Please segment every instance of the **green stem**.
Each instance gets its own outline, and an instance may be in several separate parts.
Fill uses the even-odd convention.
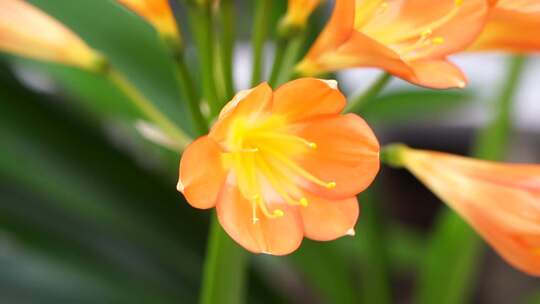
[[[182,94],[187,102],[189,111],[197,130],[197,135],[201,135],[208,132],[208,128],[207,123],[202,113],[196,91],[190,74],[184,59],[183,54],[180,54],[176,61],[177,62],[176,69],[176,77],[182,92]]]
[[[425,265],[421,269],[419,281],[419,291],[416,302],[423,304],[450,304],[467,303],[474,286],[474,279],[477,273],[479,258],[482,252],[483,242],[469,225],[462,220],[456,213],[446,209],[437,222],[434,234],[425,256]],[[524,66],[524,57],[514,57],[511,62],[507,80],[501,92],[500,97],[495,105],[496,116],[479,134],[476,140],[473,156],[483,159],[496,160],[503,160],[506,154],[508,137],[511,131],[511,117],[512,103]]]
[[[294,67],[298,60],[303,49],[304,44],[306,37],[306,32],[296,34],[293,38],[288,41],[284,52],[280,71],[278,71],[274,85],[277,86],[286,82],[293,78],[294,74]]]
[[[211,220],[207,250],[204,268],[200,299],[200,304],[211,304],[230,303],[241,304],[245,302],[244,298],[246,273],[247,253],[235,244],[220,226],[217,216],[213,214]]]
[[[202,84],[203,96],[209,106],[211,116],[214,117],[219,113],[220,105],[217,96],[214,78],[214,45],[212,16],[210,3],[204,3],[200,4],[193,4],[189,5],[189,13],[188,15],[191,29],[193,32],[194,40],[196,45],[200,68]]]
[[[279,38],[276,42],[275,49],[274,60],[272,68],[271,75],[269,81],[270,86],[275,87],[277,83],[280,72],[283,65],[283,62],[285,58],[285,51],[287,46],[288,40],[289,39]]]
[[[272,4],[272,0],[256,0],[255,4],[254,23],[254,30],[252,36],[253,65],[251,81],[251,85],[254,86],[258,84],[261,80],[263,75],[264,44],[268,35]]]
[[[351,112],[358,113],[378,94],[383,90],[392,78],[391,74],[387,73],[383,73],[367,90],[352,98],[348,104],[345,110],[347,112]]]
[[[233,0],[221,0],[220,7],[220,12],[222,32],[220,47],[221,52],[220,56],[225,87],[226,100],[232,98],[235,90],[234,88],[233,61],[235,33],[235,9]]]
[[[115,84],[118,88],[126,94],[138,109],[150,119],[154,123],[173,139],[177,142],[179,146],[184,147],[188,145],[191,141],[190,137],[173,123],[161,112],[133,85],[129,81],[126,77],[116,70],[111,68],[106,75],[111,82]]]
[[[490,160],[501,160],[505,158],[507,145],[510,133],[512,128],[511,123],[511,115],[513,98],[518,88],[520,78],[526,62],[525,57],[521,56],[516,56],[510,61],[509,68],[508,77],[499,97],[499,101],[495,104],[494,109],[496,116],[484,129],[479,132],[472,154],[479,158]]]

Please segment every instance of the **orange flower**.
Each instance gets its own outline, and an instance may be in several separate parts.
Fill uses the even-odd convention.
[[[308,19],[311,14],[317,7],[321,1],[319,0],[289,0],[288,3],[287,13],[281,22],[281,26],[285,28],[304,28]]]
[[[394,151],[398,165],[402,165],[408,169],[446,203],[464,218],[497,252],[511,264],[517,268],[532,275],[540,276],[540,165],[510,164],[497,163],[472,159],[438,152],[415,150],[401,146],[397,146]]]
[[[60,63],[77,66],[82,68],[93,69],[100,65],[103,61],[100,55],[89,47],[75,34],[63,25],[40,10],[22,0],[0,0],[0,50],[17,55],[29,57],[35,59]]]
[[[118,0],[118,2],[122,4],[146,20],[163,36],[169,38],[179,39],[180,36],[175,18],[167,0]]]
[[[279,255],[287,254],[298,248],[304,236],[316,240],[331,240],[353,232],[360,210],[355,196],[371,183],[379,169],[379,145],[371,129],[361,118],[353,114],[340,115],[346,101],[343,95],[338,91],[336,82],[309,78],[302,78],[283,85],[274,92],[266,83],[249,90],[239,92],[222,110],[217,121],[208,135],[200,138],[188,146],[181,159],[178,188],[192,206],[203,209],[216,207],[219,220],[226,232],[237,242],[252,252]]]
[[[540,1],[536,0],[498,0],[490,14],[485,28],[479,38],[471,48],[473,50],[497,50],[521,53],[540,51],[540,37],[537,32],[540,28]]]
[[[426,0],[397,0],[393,1],[371,0],[336,0],[334,12],[329,22],[306,56],[297,67],[298,72],[305,75],[313,75],[353,67],[377,67],[415,84],[435,88],[465,87],[467,79],[456,66],[447,60],[447,56],[463,50],[471,44],[480,32],[485,22],[489,6],[487,0],[442,0],[438,1]]]

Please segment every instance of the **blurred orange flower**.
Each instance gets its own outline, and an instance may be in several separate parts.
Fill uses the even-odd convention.
[[[321,0],[289,0],[288,3],[287,13],[281,22],[281,25],[286,28],[304,28],[308,19],[311,14],[317,7],[320,4]]]
[[[177,24],[170,6],[167,0],[119,0],[117,1],[148,21],[162,36],[176,39],[180,37],[180,34],[177,27]]]
[[[17,55],[40,60],[56,62],[88,69],[93,69],[102,64],[103,60],[99,54],[84,43],[79,37],[66,27],[37,8],[21,0],[0,0],[0,50]]]
[[[497,50],[521,53],[540,51],[540,37],[539,33],[540,25],[540,1],[536,0],[499,0],[494,2],[495,6],[492,10],[485,28],[478,39],[471,48],[473,50]]]
[[[266,83],[249,90],[239,92],[222,110],[218,119],[207,136],[203,136],[188,146],[181,159],[178,188],[192,206],[203,209],[216,207],[219,220],[226,232],[237,242],[252,252],[279,255],[287,254],[298,248],[304,236],[316,240],[331,240],[352,233],[359,214],[359,208],[356,196],[371,183],[379,169],[379,144],[371,129],[361,118],[353,114],[339,115],[346,102],[344,96],[338,91],[336,82],[303,77],[283,85],[274,92]]]
[[[331,19],[306,56],[297,67],[297,71],[304,75],[313,75],[353,67],[377,67],[415,84],[435,88],[465,87],[467,79],[456,66],[447,60],[447,56],[463,50],[469,46],[479,34],[486,20],[489,5],[487,0],[442,0],[438,1],[426,0],[397,0],[393,1],[371,0],[337,0]]]
[[[399,162],[408,169],[446,203],[458,213],[489,243],[511,264],[517,268],[532,275],[540,275],[540,165],[506,164],[477,160],[443,153],[411,149],[406,147],[401,147],[398,154]]]

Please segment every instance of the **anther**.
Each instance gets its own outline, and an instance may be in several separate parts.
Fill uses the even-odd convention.
[[[463,2],[463,0],[455,0],[455,5],[457,6],[461,6],[461,5]]]
[[[304,207],[307,207],[309,204],[308,200],[306,199],[308,198],[302,197],[299,201],[300,205]]]
[[[445,41],[445,39],[444,38],[439,36],[440,37],[436,37],[431,40],[433,44],[439,45],[444,43]]]
[[[425,30],[421,33],[421,37],[424,38],[426,38],[432,34],[432,30],[431,29],[427,29]]]
[[[313,142],[309,142],[308,145],[308,147],[312,149],[316,149],[317,148],[317,144]]]
[[[273,215],[277,217],[282,217],[284,216],[284,212],[280,209],[277,209],[273,211]]]
[[[336,182],[332,181],[333,182],[328,182],[326,185],[327,188],[330,189],[334,189],[336,186],[337,185]]]

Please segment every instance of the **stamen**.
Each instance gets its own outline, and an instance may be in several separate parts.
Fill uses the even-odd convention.
[[[277,217],[282,217],[284,216],[284,212],[280,209],[275,209],[273,212],[273,214]]]
[[[298,201],[294,200],[286,190],[283,186],[281,181],[285,178],[279,175],[283,175],[281,174],[269,166],[266,160],[258,158],[257,164],[261,167],[261,170],[272,186],[277,193],[288,203],[292,205],[300,205],[304,206],[307,202],[307,199],[303,198]]]
[[[259,197],[260,196],[256,195],[252,198],[251,202],[252,208],[252,218],[253,224],[255,224],[259,221],[259,217],[258,219],[256,212],[257,204],[258,199],[259,201]]]
[[[323,181],[315,176],[308,172],[293,161],[285,156],[279,152],[275,150],[270,147],[265,147],[264,151],[269,153],[273,155],[279,161],[302,177],[316,184],[326,188],[331,189],[335,188],[336,183],[332,181],[328,182]]]
[[[388,5],[387,1],[375,0],[365,1],[359,6],[357,4],[356,10],[354,28],[358,29],[362,28],[374,15],[378,15],[384,13],[387,9],[389,5]]]
[[[275,132],[260,132],[253,135],[254,138],[260,138],[273,139],[287,141],[295,142],[299,142],[307,146],[312,149],[316,149],[317,148],[317,144],[313,142],[311,142],[301,137],[292,135]]]
[[[307,198],[303,197],[299,200],[301,206],[306,207],[309,205],[309,200],[308,202]]]
[[[436,37],[431,40],[432,43],[438,45],[442,44],[446,41],[445,40],[444,38],[439,36],[440,37]]]
[[[429,32],[429,33],[445,24],[450,20],[457,15],[462,4],[464,0],[455,0],[454,4],[455,4],[450,12],[444,16],[434,21],[409,32],[396,31],[388,32],[383,31],[372,33],[371,36],[376,37],[380,37],[381,41],[387,44],[397,43],[406,41],[422,35]]]

